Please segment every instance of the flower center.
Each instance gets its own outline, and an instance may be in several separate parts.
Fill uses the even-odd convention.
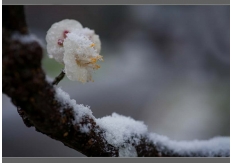
[[[101,66],[95,63],[99,60],[103,61],[103,59],[101,55],[99,55],[95,57],[90,57],[86,59],[83,59],[85,60],[79,58],[79,57],[76,58],[76,62],[78,66],[83,67],[88,67],[94,69],[99,69],[100,67]]]

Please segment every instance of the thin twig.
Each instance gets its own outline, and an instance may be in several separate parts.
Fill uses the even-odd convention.
[[[52,85],[56,85],[64,78],[65,74],[64,69],[63,69],[60,74],[56,77],[52,83]]]

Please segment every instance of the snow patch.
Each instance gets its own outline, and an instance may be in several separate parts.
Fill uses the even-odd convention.
[[[79,123],[81,119],[85,116],[86,116],[90,117],[94,119],[96,118],[92,115],[92,111],[91,111],[89,106],[85,106],[81,104],[77,104],[76,101],[77,100],[71,99],[70,100],[70,96],[60,88],[57,88],[56,91],[56,96],[57,100],[59,100],[64,106],[68,106],[72,107],[74,112],[75,118],[74,122],[72,123]]]
[[[45,79],[48,83],[52,83],[54,79],[49,76],[46,75]]]
[[[91,124],[89,123],[87,124],[85,124],[80,127],[80,132],[85,133],[89,133],[90,132]]]
[[[135,144],[139,144],[140,139],[139,138],[144,134],[147,132],[147,127],[143,122],[137,121],[136,121],[130,117],[126,117],[118,114],[114,112],[111,116],[107,116],[102,118],[96,119],[96,122],[99,126],[101,128],[105,131],[104,136],[104,137],[108,143],[114,146],[119,148],[119,152],[120,156],[125,157],[133,157],[137,156],[137,154],[136,150],[133,146],[132,144],[137,145]]]
[[[33,34],[23,35],[17,32],[15,33],[13,33],[11,37],[12,40],[16,40],[19,41],[24,44],[29,44],[33,42],[35,42],[40,43],[38,44],[42,47],[44,47],[44,45],[40,39],[34,35]]]
[[[119,150],[119,157],[137,157],[138,155],[137,156],[137,152],[135,148],[135,147],[129,144],[128,144],[124,147],[120,147]]]
[[[170,140],[168,137],[159,135],[152,133],[153,134],[149,134],[149,137],[157,148],[157,150],[165,154],[176,154],[184,156],[206,157],[214,157],[218,155],[223,156],[221,157],[226,157],[230,156],[230,138],[228,137],[217,137],[207,140],[203,140],[183,141],[178,141]]]

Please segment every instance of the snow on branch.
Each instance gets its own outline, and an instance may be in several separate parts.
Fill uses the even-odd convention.
[[[72,122],[75,124],[80,122],[81,117],[86,116],[93,118],[99,127],[104,130],[103,138],[110,144],[118,148],[119,156],[124,157],[137,157],[138,155],[136,150],[136,146],[140,144],[142,138],[146,138],[146,142],[151,142],[153,146],[157,151],[159,156],[174,156],[197,157],[216,157],[214,156],[226,157],[230,156],[230,137],[216,137],[209,140],[177,141],[171,140],[165,136],[163,136],[153,133],[148,133],[147,126],[143,122],[137,121],[129,117],[127,117],[114,113],[112,115],[97,119],[93,116],[91,111],[88,106],[78,105],[75,100],[71,100],[68,94],[58,88],[57,93],[58,99],[65,105],[70,105],[74,108],[75,120]],[[93,129],[90,123],[81,126],[80,130],[85,133],[89,133],[89,131]],[[152,146],[147,144],[146,148],[151,148]]]
[[[165,154],[166,155],[180,156],[193,157],[229,157],[230,155],[230,138],[228,137],[217,137],[207,140],[203,140],[183,141],[177,141],[171,140],[169,139],[165,136],[158,135],[154,133],[150,133],[152,134],[149,134],[149,138],[152,140],[158,151]]]
[[[164,136],[148,133],[146,125],[142,122],[114,113],[112,115],[97,119],[92,113],[89,106],[80,105],[65,92],[59,88],[53,86],[51,82],[47,80],[44,72],[41,67],[42,52],[42,48],[35,38],[27,33],[25,19],[22,15],[20,18],[13,19],[16,15],[11,15],[13,10],[20,10],[22,14],[23,8],[20,6],[3,6],[4,11],[3,24],[3,82],[3,92],[9,96],[16,107],[25,124],[29,127],[34,126],[37,131],[61,142],[65,145],[78,151],[88,156],[105,157],[170,157],[176,156],[181,157],[230,157],[230,141],[229,137],[219,137],[204,141],[173,141]],[[13,18],[10,21],[18,20],[23,21],[19,24],[11,23],[5,18]],[[84,78],[86,82],[91,78]],[[16,31],[20,34],[15,35]]]

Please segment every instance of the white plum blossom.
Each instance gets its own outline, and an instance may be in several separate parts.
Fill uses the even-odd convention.
[[[54,58],[57,62],[63,63],[63,55],[64,51],[63,42],[66,37],[66,35],[68,32],[72,32],[74,30],[81,29],[83,28],[81,24],[78,21],[74,20],[66,19],[59,22],[53,24],[49,30],[48,29],[46,37],[47,47],[47,51],[50,58]]]
[[[90,30],[89,28],[83,28],[83,31],[81,31],[85,34],[84,35],[88,36],[88,37],[95,45],[95,47],[98,53],[100,53],[101,47],[101,43],[98,35],[96,35],[94,30]]]
[[[50,29],[48,30],[46,38],[47,44],[47,48],[48,54],[50,58],[54,58],[58,62],[64,64],[64,71],[69,79],[75,81],[80,81],[84,83],[89,81],[93,81],[92,78],[92,72],[101,67],[95,63],[99,60],[103,60],[101,55],[99,55],[101,48],[101,43],[98,35],[95,34],[95,31],[88,28],[83,28],[81,24],[78,21],[74,20],[65,19],[52,25]]]
[[[64,59],[63,59],[65,66],[65,72],[70,80],[77,80],[83,82],[87,82],[92,80],[92,71],[96,69],[100,68],[100,66],[96,64],[97,60],[102,60],[102,56],[99,55],[94,47],[94,43],[88,39],[89,38],[84,35],[79,33],[71,33],[67,34],[67,39],[64,40],[64,48],[65,50],[64,55]]]

